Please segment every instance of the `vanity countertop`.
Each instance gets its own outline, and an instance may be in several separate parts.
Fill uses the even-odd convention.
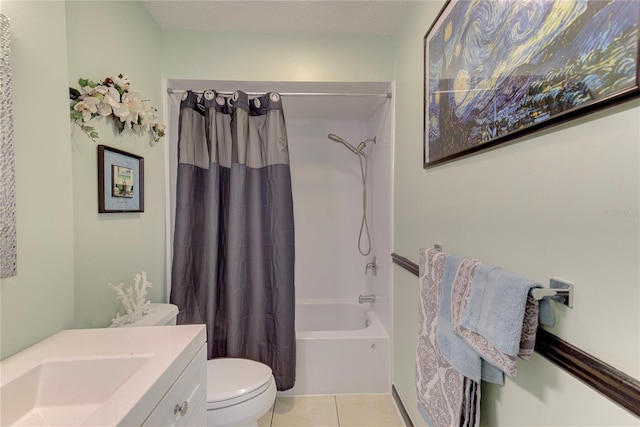
[[[176,326],[63,330],[0,362],[1,382],[0,404],[2,408],[1,425],[31,425],[38,420],[42,423],[57,419],[67,425],[99,426],[104,425],[141,425],[185,367],[204,345],[206,338],[205,325],[182,325]],[[95,390],[96,396],[90,396]],[[74,410],[78,414],[70,415]]]

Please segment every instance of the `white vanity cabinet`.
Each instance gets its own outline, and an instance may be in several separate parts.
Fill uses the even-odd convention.
[[[206,425],[206,345],[203,345],[196,355],[190,362],[143,424],[143,426],[155,427],[160,426],[186,426],[201,427]]]
[[[136,426],[206,426],[206,330],[204,325],[181,325],[148,327],[69,330],[62,331],[0,362],[0,426]]]

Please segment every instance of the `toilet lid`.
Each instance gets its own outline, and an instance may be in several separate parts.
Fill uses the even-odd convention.
[[[269,382],[272,378],[272,371],[267,365],[247,359],[227,358],[207,360],[207,402],[211,403],[216,402],[233,399],[248,394]]]

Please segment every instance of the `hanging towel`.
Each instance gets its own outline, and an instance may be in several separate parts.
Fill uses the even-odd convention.
[[[515,376],[516,370],[516,362],[515,357],[501,352],[491,345],[484,337],[477,333],[462,327],[461,320],[467,308],[467,305],[471,291],[475,270],[482,264],[479,262],[472,262],[464,260],[460,265],[457,271],[452,290],[451,300],[452,326],[453,331],[467,343],[486,364],[500,371],[503,381],[504,379],[503,372],[510,376]]]
[[[465,378],[446,361],[440,352],[437,342],[438,313],[439,307],[438,301],[445,265],[446,255],[430,249],[420,249],[419,266],[419,284],[420,288],[419,309],[420,322],[416,356],[416,366],[415,377],[417,393],[418,409],[427,423],[434,427],[446,427],[468,425],[478,426],[480,418],[479,409],[480,385],[473,386],[465,384]]]
[[[461,427],[470,427],[479,426],[480,418],[479,420],[480,408],[481,384],[468,378],[464,378],[465,396],[463,406],[463,418],[461,421]]]
[[[455,309],[460,303],[460,295],[453,295],[452,291],[458,288],[453,283],[473,277],[474,269],[482,262],[474,258],[465,258],[455,255],[447,255],[446,258],[439,300],[439,306],[437,336],[437,343],[444,358],[457,370],[463,375],[477,382],[482,380],[500,385],[504,385],[504,376],[501,370],[483,360],[478,352],[470,344],[465,341],[459,331],[455,330],[452,320],[459,317]]]
[[[481,264],[475,270],[466,306],[461,317],[460,327],[477,334],[484,338],[493,348],[507,356],[514,358],[520,353],[521,341],[527,303],[531,304],[536,300],[528,299],[529,292],[533,288],[541,286],[532,280],[489,264]],[[535,341],[535,331],[531,331],[532,327],[531,319],[527,319],[529,323],[525,328],[526,335],[525,341]],[[536,312],[530,309],[529,316]]]
[[[463,327],[461,323],[462,318],[467,309],[467,304],[471,294],[472,285],[473,281],[488,280],[487,272],[492,271],[498,267],[487,265],[479,268],[482,264],[477,260],[470,258],[465,258],[459,264],[452,282],[450,303],[451,323],[453,332],[464,340],[482,359],[483,372],[482,380],[489,381],[487,372],[494,373],[498,371],[502,382],[492,381],[500,384],[504,384],[504,373],[512,377],[516,376],[516,360],[515,356],[507,354],[498,350],[484,337],[478,333]],[[530,359],[534,350],[536,335],[538,327],[539,309],[538,301],[527,294],[525,305],[524,317],[522,323],[518,352],[518,356],[526,360]],[[445,268],[445,279],[443,279],[443,289],[447,278],[447,272]],[[474,279],[476,273],[478,273],[478,278]]]
[[[528,294],[525,310],[525,314],[523,322],[523,327],[520,342],[518,357],[519,357],[525,360],[530,360],[535,349],[535,343],[537,331],[539,325],[540,311],[540,302]]]

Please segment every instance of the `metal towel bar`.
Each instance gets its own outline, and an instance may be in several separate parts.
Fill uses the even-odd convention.
[[[531,290],[530,295],[537,300],[541,300],[545,297],[549,297],[556,302],[566,305],[570,308],[573,308],[573,303],[574,295],[573,293],[574,287],[573,283],[568,282],[558,279],[550,278],[550,288],[536,288]],[[434,250],[441,253],[443,249],[443,244],[434,244]]]
[[[538,328],[535,350],[540,354],[559,367],[575,377],[593,389],[599,392],[637,417],[640,417],[640,381],[629,375],[607,364],[581,349],[561,339],[542,328]],[[417,264],[405,257],[391,253],[392,262],[414,275],[419,277],[419,268]]]
[[[533,298],[540,300],[545,297],[549,297],[556,302],[566,305],[570,308],[573,308],[573,296],[574,284],[553,278],[550,281],[550,288],[533,288],[530,293]]]

